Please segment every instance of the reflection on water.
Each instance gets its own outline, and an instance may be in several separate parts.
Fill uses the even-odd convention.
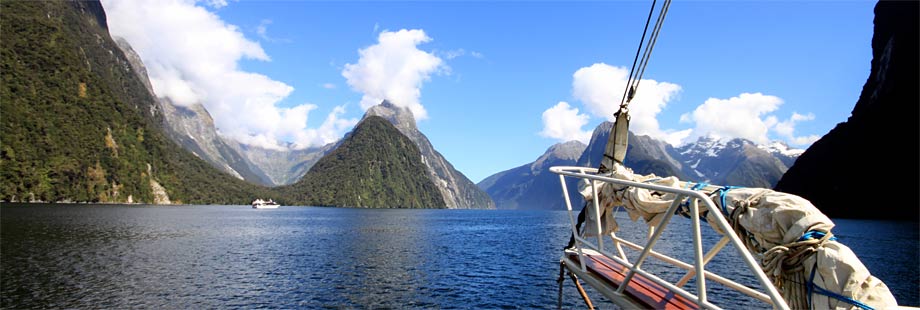
[[[568,238],[568,216],[563,212],[533,212],[453,210],[377,210],[292,207],[260,211],[241,206],[126,207],[122,206],[28,206],[3,205],[0,209],[0,308],[327,308],[552,308],[556,306],[558,259]],[[889,284],[902,304],[917,304],[917,224],[837,220],[836,234],[859,255],[871,271]],[[673,241],[659,243],[659,251],[687,259],[693,253],[684,241],[690,237],[679,230],[690,226],[686,220],[679,220],[666,233]],[[736,254],[717,256],[709,266],[746,284],[755,285],[754,279],[740,271]],[[580,308],[584,306],[571,283],[565,282],[565,308]],[[620,219],[625,236],[637,239],[645,234],[644,226]],[[612,307],[595,293],[589,292],[603,309]],[[735,300],[732,293],[717,291],[711,295]],[[662,266],[651,261],[645,269],[659,272]],[[676,280],[682,273],[662,273],[667,280]],[[758,303],[741,300],[742,305],[763,307]],[[708,233],[708,246],[718,238]]]

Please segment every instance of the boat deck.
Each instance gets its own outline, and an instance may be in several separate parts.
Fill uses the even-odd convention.
[[[563,260],[570,271],[576,274],[583,280],[592,284],[592,286],[617,304],[625,303],[631,308],[654,309],[699,309],[698,305],[694,302],[670,291],[666,288],[653,282],[639,274],[635,274],[622,294],[615,293],[630,269],[599,253],[589,250],[584,252],[586,272],[581,272],[580,258],[577,252],[567,250]]]

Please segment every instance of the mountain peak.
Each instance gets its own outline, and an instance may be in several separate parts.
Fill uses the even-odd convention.
[[[577,140],[573,140],[567,142],[555,144],[548,148],[545,153],[538,158],[531,166],[531,170],[535,175],[540,173],[541,171],[550,168],[545,166],[544,163],[549,162],[557,162],[561,160],[573,161],[574,162],[578,160],[587,147],[588,146]]]
[[[387,100],[383,100],[380,104],[370,107],[366,112],[363,118],[366,118],[370,116],[378,116],[387,120],[403,133],[412,138],[407,132],[417,130],[414,115],[410,109],[406,107],[401,107]]]
[[[581,142],[576,140],[572,140],[567,142],[554,144],[554,145],[547,149],[546,154],[550,154],[560,159],[577,160],[578,158],[585,149],[588,146]]]
[[[791,148],[785,143],[781,141],[774,141],[768,144],[758,145],[759,148],[771,153],[777,154],[781,154],[787,156],[793,157],[797,157],[802,154],[805,150],[801,149]]]

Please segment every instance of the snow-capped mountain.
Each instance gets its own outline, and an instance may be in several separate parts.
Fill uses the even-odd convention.
[[[797,149],[789,147],[786,143],[779,141],[774,141],[768,144],[758,145],[758,147],[772,154],[778,158],[790,169],[794,163],[799,156],[804,153],[805,149]]]
[[[791,149],[780,142],[776,142],[766,145],[758,145],[749,140],[739,138],[724,140],[706,136],[700,138],[695,142],[676,148],[679,159],[685,164],[683,170],[690,180],[716,184],[758,187],[772,187],[779,180],[801,151]]]

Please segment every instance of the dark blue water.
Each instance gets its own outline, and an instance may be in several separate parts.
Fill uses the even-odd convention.
[[[28,206],[3,205],[0,209],[0,308],[471,308],[556,308],[559,251],[568,240],[568,215],[564,212],[441,210],[382,210],[288,207],[272,210],[256,210],[243,206],[128,207],[122,206]],[[918,304],[918,225],[910,223],[837,220],[836,234],[862,258],[864,263],[893,289],[901,304]],[[660,251],[680,257],[691,253],[678,230],[690,226],[685,219],[674,223],[673,241],[659,243]],[[753,281],[737,265],[736,254],[717,256],[711,267],[742,282]],[[564,308],[582,308],[584,304],[569,281],[565,281]],[[637,239],[646,233],[642,224],[630,224],[624,217],[620,223],[634,232],[620,234]],[[589,289],[600,309],[614,307]],[[726,292],[709,293],[712,298],[734,296]],[[741,300],[742,306],[766,306]],[[706,236],[709,244],[718,238],[714,234]],[[660,268],[651,261],[647,269]],[[679,276],[666,273],[665,278]]]

